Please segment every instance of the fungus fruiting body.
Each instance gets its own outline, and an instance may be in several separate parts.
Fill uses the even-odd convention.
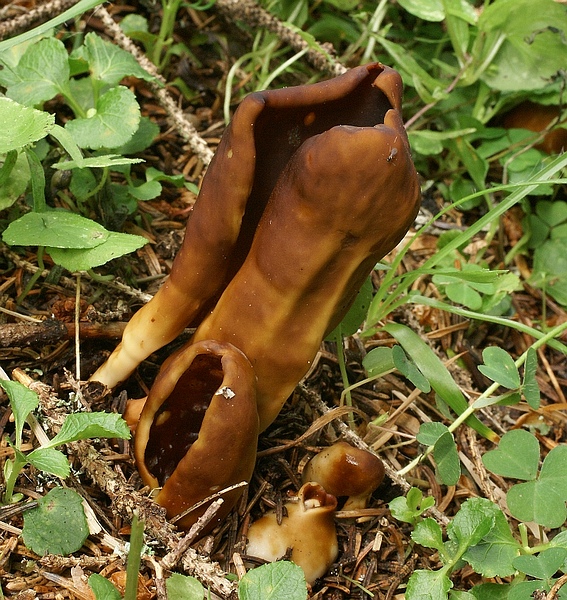
[[[303,485],[296,497],[285,504],[285,515],[279,525],[275,512],[268,513],[252,524],[248,533],[247,555],[257,557],[269,561],[274,561],[285,556],[291,550],[289,558],[303,569],[307,582],[311,583],[325,574],[338,556],[338,545],[334,517],[337,501],[335,497],[329,494],[319,484],[308,482]]]

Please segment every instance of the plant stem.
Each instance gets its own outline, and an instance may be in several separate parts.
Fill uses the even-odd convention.
[[[135,512],[131,525],[130,546],[127,562],[127,574],[124,600],[136,600],[137,596],[138,580],[139,571],[143,546],[143,540],[144,522],[138,520],[138,516]]]
[[[338,362],[344,389],[343,392],[346,406],[352,407],[352,399],[346,366],[343,342],[343,338],[340,324],[336,329],[335,334],[335,338],[337,350],[337,354]],[[355,428],[354,417],[351,411],[348,415],[349,426],[353,431]]]
[[[16,302],[18,305],[21,304],[27,295],[31,290],[41,276],[45,268],[43,258],[45,250],[45,246],[39,246],[37,252],[37,257],[38,269],[30,278],[27,284],[21,294],[17,297]]]

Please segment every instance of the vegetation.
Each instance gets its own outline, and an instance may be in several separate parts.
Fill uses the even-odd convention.
[[[4,596],[14,597],[29,571],[80,597],[141,598],[156,586],[172,598],[204,598],[208,589],[220,596],[236,591],[240,598],[301,599],[312,593],[320,597],[388,597],[403,592],[408,600],[480,600],[566,597],[567,547],[564,525],[567,515],[566,445],[567,217],[566,178],[567,117],[565,112],[567,8],[554,0],[362,0],[285,0],[242,3],[122,0],[107,10],[100,2],[83,0],[59,16],[51,2],[52,20],[37,28],[27,24],[22,37],[0,41],[0,181],[2,292],[7,315],[0,329],[6,370],[25,369],[62,401],[56,408],[19,383],[2,381],[8,399],[0,402],[3,473],[1,521],[10,521],[0,549]],[[76,375],[94,370],[86,358],[97,354],[102,343],[86,334],[70,353],[67,340],[39,336],[19,342],[21,319],[75,321],[76,340],[89,319],[107,323],[125,316],[124,299],[154,293],[180,242],[171,233],[183,228],[209,155],[238,101],[254,90],[313,82],[347,67],[378,60],[399,70],[405,83],[404,115],[415,162],[423,181],[423,209],[412,233],[373,273],[343,323],[329,337],[316,368],[275,424],[262,436],[256,477],[232,524],[217,531],[208,551],[224,568],[171,556],[180,540],[162,522],[146,521],[146,544],[139,524],[133,523],[126,589],[116,583],[127,568],[116,563],[104,546],[111,537],[118,543],[132,517],[131,490],[119,476],[115,489],[104,488],[118,472],[137,484],[124,422],[111,410],[119,404],[75,383],[64,369],[84,359]],[[241,560],[247,515],[257,516],[296,489],[302,464],[314,450],[340,435],[347,435],[380,454],[390,465],[390,481],[376,492],[371,506],[355,515],[338,515],[341,553],[335,570],[309,591],[296,567],[285,561],[248,570]],[[111,536],[91,538],[99,547],[99,563],[80,551],[89,533],[81,497],[87,497]],[[142,397],[170,347],[152,357],[125,389],[130,397]],[[84,466],[55,448],[97,437],[98,459]],[[38,558],[45,553],[76,554],[79,563],[61,561],[57,577]],[[18,535],[21,518],[24,544],[35,553],[31,567],[7,535]],[[16,34],[15,3],[9,3],[1,14]],[[156,540],[171,554],[152,556]],[[102,478],[104,458],[117,468]],[[40,440],[38,420],[51,436]],[[239,573],[238,585],[223,571]]]

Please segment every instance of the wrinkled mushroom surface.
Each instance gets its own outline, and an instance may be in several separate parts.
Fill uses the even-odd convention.
[[[349,497],[342,509],[347,510],[365,509],[369,496],[382,483],[385,473],[382,461],[376,456],[365,450],[355,447],[344,441],[338,441],[313,457],[307,464],[302,474],[302,480],[306,482],[311,481],[319,483],[327,492],[338,497]]]
[[[248,533],[247,555],[257,557],[269,561],[274,561],[284,556],[291,547],[291,560],[303,569],[307,581],[311,583],[325,574],[338,556],[338,545],[334,517],[337,501],[335,497],[329,494],[319,484],[308,482],[303,485],[295,499],[285,504],[286,515],[279,526],[275,513],[268,513],[252,524]]]
[[[417,210],[419,192],[416,173],[412,166],[405,132],[400,117],[402,82],[397,72],[378,63],[355,68],[340,76],[325,82],[251,94],[241,103],[224,135],[204,179],[200,194],[188,223],[183,247],[176,257],[169,277],[153,299],[134,315],[124,333],[121,344],[92,378],[110,387],[124,380],[144,358],[173,339],[190,323],[197,325],[210,310],[246,259],[269,200],[276,192],[281,201],[269,210],[272,217],[289,209],[283,193],[293,185],[284,181],[283,172],[296,180],[294,192],[323,193],[301,207],[278,236],[277,250],[281,259],[293,251],[293,259],[303,262],[315,260],[315,268],[331,268],[331,278],[340,264],[328,264],[329,249],[320,257],[312,255],[334,241],[329,237],[319,248],[303,244],[312,212],[331,213],[339,204],[333,201],[334,192],[340,193],[343,202],[357,204],[344,225],[343,235],[332,234],[340,246],[332,251],[352,249],[358,232],[350,226],[355,217],[375,221],[375,230],[359,233],[378,237],[365,250],[356,269],[350,269],[348,284],[341,292],[340,302],[333,298],[333,322],[339,320],[375,261],[392,249],[412,222]],[[279,268],[273,251],[263,277],[273,277]],[[331,223],[317,216],[314,227],[325,235]],[[379,188],[383,197],[367,215],[366,209],[376,197]],[[368,151],[373,158],[362,169],[358,162]],[[300,170],[309,170],[311,180],[300,179]],[[316,280],[303,278],[308,285],[319,284]],[[271,227],[269,219],[264,218],[263,229]],[[296,237],[293,220],[301,225]],[[286,248],[282,255],[281,239],[286,239]],[[322,160],[326,169],[317,172]],[[316,168],[311,169],[311,162],[319,161]],[[360,141],[346,141],[355,135]],[[332,144],[325,153],[323,144]],[[359,148],[354,157],[352,147]]]
[[[255,377],[250,363],[242,353],[231,345],[208,340],[185,347],[170,357],[163,366],[150,391],[136,430],[134,450],[138,469],[145,483],[153,488],[162,487],[155,500],[165,507],[169,518],[176,516],[200,501],[228,487],[250,479],[254,468],[258,433],[258,419],[255,394]],[[242,493],[242,489],[237,489],[223,495],[224,503],[208,529],[227,515]],[[185,516],[178,524],[182,528],[189,528],[206,509],[206,505]]]

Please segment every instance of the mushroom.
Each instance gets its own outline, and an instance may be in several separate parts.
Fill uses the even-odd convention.
[[[284,504],[286,514],[279,525],[275,512],[267,513],[252,524],[248,532],[248,541],[246,552],[248,556],[261,558],[267,561],[274,561],[286,555],[288,550],[291,549],[290,559],[303,569],[307,582],[311,583],[325,574],[338,556],[338,545],[334,517],[337,501],[335,497],[329,494],[317,483],[308,482],[302,486],[296,497]]]
[[[338,497],[348,497],[342,510],[357,510],[366,508],[368,500],[373,491],[380,485],[384,478],[385,471],[382,461],[376,456],[365,450],[354,447],[344,441],[338,441],[313,457],[307,464],[302,474],[303,482],[313,481],[319,483],[329,493]]]
[[[400,114],[402,82],[397,72],[379,63],[355,68],[336,78],[321,83],[253,93],[243,100],[221,141],[202,183],[202,188],[188,223],[184,243],[174,262],[169,277],[153,299],[133,316],[124,332],[121,344],[91,378],[111,388],[127,378],[144,358],[173,339],[189,324],[199,325],[248,258],[261,219],[264,239],[255,243],[255,251],[263,251],[273,235],[274,249],[266,260],[257,254],[248,262],[247,272],[258,262],[258,277],[265,280],[254,294],[254,303],[245,319],[262,319],[255,333],[292,307],[299,319],[294,329],[299,331],[317,315],[317,325],[310,334],[309,349],[276,394],[277,398],[262,420],[263,429],[278,411],[284,394],[288,394],[305,371],[323,334],[339,321],[356,295],[357,289],[377,261],[397,244],[415,217],[418,208],[419,188]],[[325,291],[332,289],[336,275],[341,289],[319,313],[316,305],[300,308],[297,301],[323,302],[326,294],[311,294],[309,288],[298,293],[299,285],[324,285]],[[287,281],[293,282],[292,299],[273,307],[274,297],[287,293]],[[207,327],[218,330],[218,311]],[[236,291],[233,287],[222,303],[224,308]],[[269,217],[264,213],[271,195]],[[338,272],[348,262],[345,276]],[[301,269],[309,264],[309,276]],[[267,306],[261,294],[268,292]],[[239,289],[246,284],[240,276]],[[298,198],[308,192],[311,198]],[[316,231],[321,240],[313,240]],[[339,252],[341,260],[332,259]]]
[[[136,430],[134,452],[139,472],[144,482],[153,488],[161,488],[155,500],[166,508],[169,519],[179,515],[197,503],[226,488],[250,480],[255,463],[258,432],[258,418],[255,395],[255,377],[249,361],[239,350],[228,344],[207,340],[186,347],[169,357],[162,367],[149,393]],[[226,516],[241,495],[242,489],[236,488],[223,495],[224,502],[207,531]],[[178,526],[187,529],[205,512],[208,503],[179,520]]]

